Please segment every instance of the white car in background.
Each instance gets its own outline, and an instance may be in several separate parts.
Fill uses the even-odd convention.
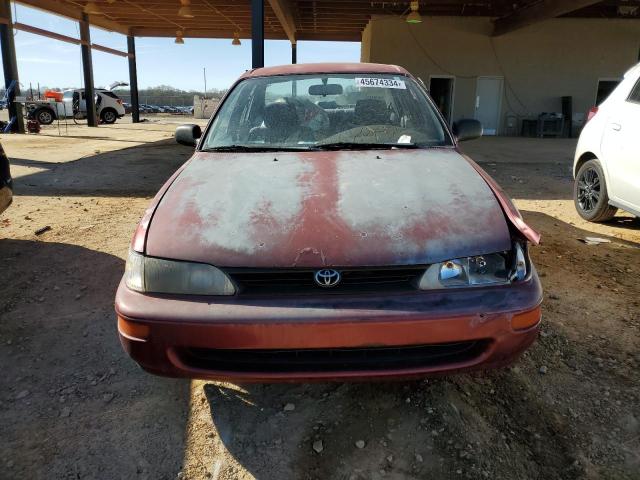
[[[640,217],[640,63],[625,74],[624,79],[601,105],[592,108],[589,112],[587,123],[581,133],[576,152],[573,171],[575,180],[574,189],[574,200],[576,208],[581,217],[589,221],[602,222],[610,220],[619,208]]]
[[[122,118],[125,114],[125,108],[122,101],[112,90],[98,88],[94,90],[95,94],[94,101],[98,118],[102,123],[109,124],[115,123],[117,119]],[[63,107],[68,116],[72,116],[67,112],[72,112],[78,118],[86,118],[87,114],[85,91],[84,89],[77,89],[73,90],[68,90],[64,92],[63,101]],[[60,115],[60,108],[58,108],[58,114]]]
[[[56,101],[49,99],[26,102],[27,117],[37,121],[42,125],[48,125],[57,119],[70,118],[83,119],[87,117],[85,89],[71,89],[65,90],[61,101]],[[107,88],[94,88],[95,97],[94,97],[96,112],[101,123],[108,124],[115,123],[117,119],[122,118],[126,112],[123,102],[112,90],[118,86],[129,86],[124,82],[115,82]]]

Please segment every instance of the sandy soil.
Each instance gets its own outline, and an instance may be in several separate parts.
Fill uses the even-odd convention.
[[[13,206],[0,217],[0,438],[0,478],[193,479],[451,479],[640,479],[640,286],[640,221],[622,213],[606,226],[580,221],[571,202],[571,165],[574,141],[490,138],[468,143],[464,148],[490,172],[516,200],[527,221],[543,233],[543,244],[532,251],[545,288],[544,321],[539,341],[513,367],[489,373],[380,384],[237,385],[158,378],[142,372],[124,354],[116,337],[113,298],[133,229],[151,197],[167,177],[190,155],[190,149],[172,143],[173,119],[161,119],[141,125],[118,124],[89,130],[85,127],[47,128],[38,136],[2,136],[1,141],[12,161],[16,192]],[[609,238],[612,243],[589,246],[578,241],[587,234]],[[33,233],[46,225],[52,229],[38,236]]]

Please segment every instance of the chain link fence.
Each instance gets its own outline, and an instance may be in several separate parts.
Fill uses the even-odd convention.
[[[194,94],[178,95],[145,94],[140,92],[139,97],[139,103],[142,105],[163,106],[180,107],[193,107],[194,103]],[[126,103],[131,103],[131,95],[127,93],[121,93],[116,90],[115,93]]]

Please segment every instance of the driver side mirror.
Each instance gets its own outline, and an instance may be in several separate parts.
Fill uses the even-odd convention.
[[[176,142],[180,144],[190,146],[196,146],[198,139],[202,136],[202,131],[200,126],[195,124],[187,124],[179,126],[176,130],[175,135]]]
[[[481,122],[477,120],[473,119],[461,119],[453,123],[453,127],[452,130],[458,142],[480,138],[483,133],[483,128]]]

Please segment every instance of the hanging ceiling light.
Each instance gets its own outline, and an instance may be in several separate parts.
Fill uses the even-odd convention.
[[[180,0],[181,6],[179,10],[178,11],[178,16],[185,18],[194,18],[194,15],[191,9],[190,4],[190,0]]]
[[[183,36],[183,32],[182,30],[178,30],[176,33],[176,37],[174,41],[174,43],[179,44],[184,44]]]
[[[233,40],[232,41],[232,45],[237,46],[241,45],[241,41],[240,41],[238,32],[234,32]]]
[[[411,4],[410,9],[411,7],[411,12],[406,18],[406,22],[410,24],[413,24],[422,23],[422,19],[420,14],[419,11],[419,1],[412,1]]]
[[[105,13],[92,1],[89,1],[85,6],[83,10],[85,14],[96,15],[101,15]]]

